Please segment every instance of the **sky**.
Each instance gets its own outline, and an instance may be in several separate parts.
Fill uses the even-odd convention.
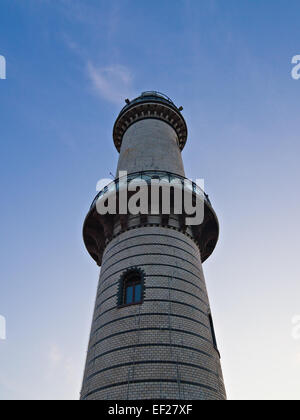
[[[6,59],[6,80],[0,80],[0,186],[2,194],[0,213],[1,242],[0,315],[6,319],[6,340],[0,340],[0,399],[78,399],[81,385],[99,270],[84,248],[82,237],[83,220],[96,193],[96,182],[115,172],[118,156],[112,141],[112,126],[126,98],[134,98],[147,89],[166,93],[178,106],[182,106],[190,134],[183,155],[187,176],[193,179],[202,178],[220,222],[220,239],[214,254],[203,264],[210,298],[228,398],[232,400],[300,399],[300,322],[299,207],[300,144],[299,117],[300,81],[292,78],[292,58],[300,53],[299,0],[200,0],[112,0],[0,0],[0,54]]]

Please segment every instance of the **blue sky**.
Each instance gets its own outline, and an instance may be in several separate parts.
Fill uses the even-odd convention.
[[[112,126],[125,98],[134,97],[144,90],[161,90],[183,107],[189,130],[189,139],[183,154],[187,175],[193,179],[204,178],[207,191],[219,217],[221,229],[220,241],[214,254],[204,265],[228,394],[231,399],[300,399],[300,341],[292,338],[292,316],[300,314],[299,221],[299,113],[300,81],[291,79],[292,57],[300,53],[299,1],[267,0],[177,0],[173,1],[101,0],[2,0],[0,16],[0,52],[7,60],[7,80],[0,80],[1,220],[1,259],[0,314],[7,319],[7,341],[0,341],[0,399],[78,399],[99,270],[84,249],[81,230],[85,215],[94,196],[97,181],[115,172],[118,155],[112,143]]]

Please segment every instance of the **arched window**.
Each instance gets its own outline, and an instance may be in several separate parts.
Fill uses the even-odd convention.
[[[124,306],[136,304],[141,304],[143,301],[143,276],[141,270],[132,270],[125,273],[121,278],[120,285],[119,302],[119,306]]]

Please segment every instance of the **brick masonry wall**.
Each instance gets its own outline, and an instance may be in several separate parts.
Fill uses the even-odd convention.
[[[184,177],[184,169],[180,150],[178,146],[178,138],[174,129],[168,124],[163,121],[156,119],[146,119],[137,122],[128,128],[124,134],[120,154],[117,172],[117,178],[119,171],[127,170],[130,173],[149,170],[157,170],[175,173]]]
[[[117,399],[186,399],[221,400],[226,398],[218,351],[214,346],[211,328],[208,315],[210,311],[199,251],[192,239],[183,233],[169,228],[148,226],[129,230],[119,235],[110,242],[105,250],[97,294],[81,397],[86,400]],[[118,307],[118,292],[120,278],[125,271],[133,267],[143,270],[145,291],[143,304],[126,307]]]

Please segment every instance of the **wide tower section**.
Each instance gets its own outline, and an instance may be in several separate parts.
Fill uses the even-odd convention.
[[[220,359],[202,267],[202,263],[212,254],[218,240],[219,228],[217,217],[207,196],[198,185],[186,179],[181,153],[187,140],[187,127],[181,111],[169,98],[159,92],[145,92],[132,101],[127,100],[116,121],[113,130],[114,143],[120,155],[118,165],[116,179],[99,192],[93,202],[84,224],[83,233],[85,245],[90,255],[101,268],[81,394],[81,400],[139,400],[143,399],[222,400],[226,398],[220,363]],[[203,209],[203,217],[195,224],[186,212],[184,200],[189,198],[194,207],[200,203]],[[163,189],[169,185],[171,205],[164,205]],[[182,189],[182,212],[174,205],[180,189]],[[147,189],[147,194],[138,199],[133,196],[142,190],[142,186]],[[141,211],[141,202],[147,198],[148,202]],[[106,214],[102,211],[105,206],[109,209]],[[155,199],[153,190],[159,192]]]

